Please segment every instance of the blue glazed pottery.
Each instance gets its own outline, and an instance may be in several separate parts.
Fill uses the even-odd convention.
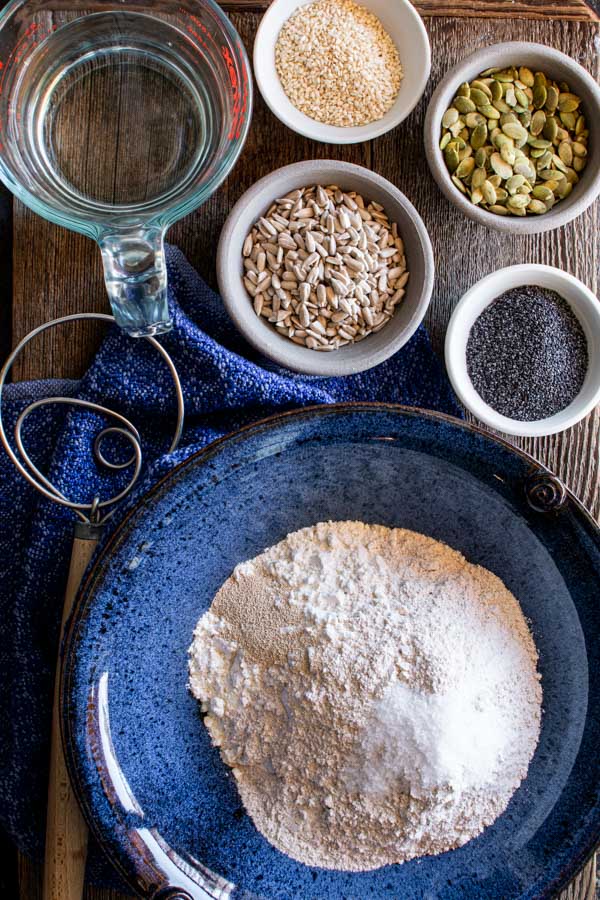
[[[277,416],[225,438],[185,462],[139,502],[113,535],[86,581],[69,631],[62,685],[62,721],[71,775],[91,828],[122,873],[142,896],[272,898],[292,900],[392,898],[400,900],[529,900],[552,897],[578,871],[600,838],[598,747],[600,743],[600,537],[596,525],[559,482],[527,456],[471,426],[443,416],[386,405],[358,404],[316,408]],[[458,850],[364,873],[347,873],[307,867],[276,851],[258,832],[242,808],[233,779],[210,742],[195,700],[187,692],[187,651],[195,624],[237,562],[254,556],[295,529],[328,519],[354,519],[415,530],[445,542],[498,575],[518,598],[529,621],[539,652],[545,705],[540,742],[526,778],[504,813],[488,830]]]

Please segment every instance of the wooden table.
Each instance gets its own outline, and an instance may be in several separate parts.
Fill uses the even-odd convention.
[[[513,39],[537,41],[557,47],[578,60],[598,78],[599,17],[581,0],[568,0],[559,4],[542,0],[423,0],[416,5],[425,19],[432,45],[432,72],[429,89],[415,112],[394,132],[365,145],[337,147],[316,144],[292,133],[276,120],[257,96],[253,123],[245,150],[231,177],[202,208],[173,227],[168,238],[180,246],[207,282],[215,284],[214,251],[220,229],[231,204],[257,179],[282,164],[309,158],[331,156],[365,165],[392,180],[414,202],[429,229],[436,258],[437,276],[433,300],[427,322],[436,348],[439,352],[450,313],[460,295],[479,278],[498,267],[527,261],[555,265],[575,274],[597,294],[599,208],[597,203],[574,223],[546,235],[516,237],[499,235],[467,221],[438,191],[427,170],[422,143],[423,116],[430,93],[448,67],[472,50],[495,42]],[[0,342],[3,355],[30,329],[50,318],[78,311],[101,311],[107,308],[98,249],[91,241],[43,221],[16,201],[11,214],[0,218],[0,289],[7,295],[0,309]],[[596,516],[600,518],[599,410],[565,434],[547,438],[514,441],[553,469]],[[57,330],[43,337],[19,363],[15,378],[81,375],[101,337],[94,327],[81,326],[78,339]],[[240,0],[224,3],[249,49],[266,0]],[[21,858],[17,872],[21,900],[37,900],[41,895],[38,867]],[[561,896],[561,900],[593,900],[596,868],[593,859],[570,887]],[[87,900],[121,900],[114,892],[88,888]],[[17,896],[16,880],[12,881],[3,897]]]

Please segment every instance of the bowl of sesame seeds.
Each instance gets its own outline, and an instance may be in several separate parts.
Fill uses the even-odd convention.
[[[309,0],[273,0],[261,21],[254,44],[254,74],[263,98],[273,113],[291,129],[305,136],[322,142],[340,144],[364,142],[385,133],[403,121],[414,108],[423,94],[430,72],[430,45],[424,24],[409,0]]]
[[[430,303],[434,280],[434,255],[425,225],[414,206],[390,181],[358,165],[331,160],[316,160],[293,164],[274,171],[253,185],[234,206],[222,230],[217,253],[217,275],[223,303],[237,328],[257,351],[287,369],[312,375],[333,376],[353,374],[377,366],[405,345],[422,321]]]

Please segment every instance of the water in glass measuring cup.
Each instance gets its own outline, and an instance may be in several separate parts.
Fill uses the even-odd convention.
[[[0,176],[31,206],[46,217],[96,238],[102,250],[107,288],[117,320],[132,334],[154,334],[169,328],[163,243],[164,229],[208,197],[234,164],[246,135],[250,110],[247,58],[235,30],[211,0],[198,0],[185,6],[161,2],[96,3],[84,13],[76,0],[52,9],[53,4],[17,1],[14,10],[32,14],[27,26],[21,15],[19,40],[6,52],[10,15],[0,27],[0,135]]]

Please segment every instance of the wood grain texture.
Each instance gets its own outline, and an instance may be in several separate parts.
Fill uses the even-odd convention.
[[[428,96],[445,70],[473,48],[515,37],[515,24],[507,20],[451,18],[435,14],[427,23],[432,43],[433,71],[428,93],[407,121],[392,133],[368,145],[337,147],[316,144],[289,131],[273,117],[258,97],[249,140],[231,179],[198,211],[175,225],[169,235],[208,282],[215,285],[214,249],[221,226],[233,202],[258,178],[284,163],[317,157],[331,157],[356,162],[374,169],[394,181],[416,205],[430,231],[436,257],[437,281],[428,321],[435,347],[440,351],[449,315],[462,293],[480,277],[501,266],[524,261],[549,263],[573,272],[597,293],[598,261],[598,204],[569,226],[550,234],[519,238],[496,234],[465,220],[440,193],[429,175],[422,149],[422,123]],[[98,249],[89,240],[47,224],[16,203],[14,219],[14,340],[51,316],[87,310],[106,310],[106,304]],[[583,423],[562,435],[530,441],[514,441],[555,470],[599,518],[600,514],[599,436],[600,415],[598,410]],[[79,375],[97,344],[98,335],[82,328],[75,339],[69,334],[50,333],[24,358],[18,376]],[[519,38],[553,44],[573,56],[597,76],[598,59],[593,43],[599,37],[597,24],[556,18],[552,21],[528,19],[519,22]],[[560,900],[594,900],[595,869],[593,860],[561,895]],[[21,900],[39,900],[38,868],[20,862]],[[231,14],[248,47],[251,43],[260,14],[248,11]],[[123,900],[117,893],[88,888],[85,900]]]
[[[46,831],[43,900],[81,900],[84,885],[88,839],[88,830],[72,787],[63,750],[60,728],[60,694],[61,658],[59,654],[56,666],[52,718],[51,754],[50,759]],[[73,542],[70,564],[65,594],[60,633],[62,642],[68,620],[71,616],[81,580],[97,545],[98,537],[92,539],[76,537]]]
[[[592,21],[598,19],[597,13],[583,0],[566,0],[566,2],[553,2],[553,0],[414,0],[414,5],[421,15],[428,17],[508,18],[561,19],[576,21]],[[270,4],[271,0],[220,0],[220,5],[231,12],[239,12],[264,11]]]

